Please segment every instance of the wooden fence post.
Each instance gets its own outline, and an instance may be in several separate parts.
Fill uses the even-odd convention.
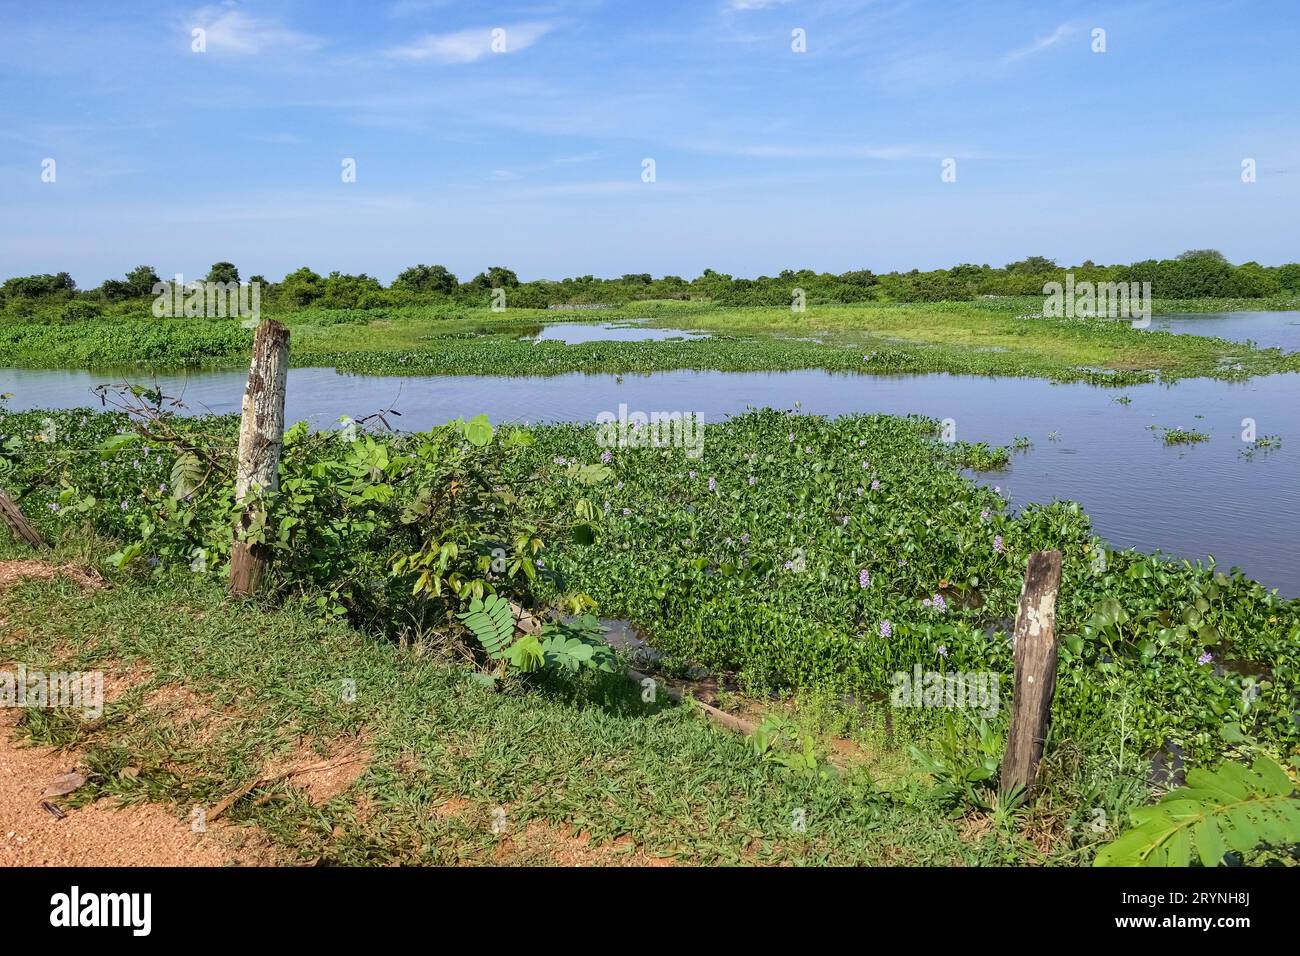
[[[34,548],[43,549],[47,547],[46,543],[39,533],[22,514],[15,502],[0,488],[0,516],[15,535],[24,540]]]
[[[1005,795],[1020,786],[1028,794],[1034,784],[1049,725],[1057,672],[1058,644],[1055,626],[1055,605],[1061,577],[1062,553],[1054,550],[1033,553],[1029,558],[1013,633],[1015,667],[1010,726],[1000,774],[1000,789]]]
[[[289,355],[289,330],[279,322],[267,320],[259,324],[255,333],[250,371],[243,399],[237,456],[235,493],[237,502],[243,502],[251,493],[259,491],[272,492],[278,488],[278,466],[283,442],[285,398]],[[247,530],[252,520],[251,510],[245,509],[237,520],[236,531],[232,544],[230,586],[231,594],[248,597],[256,593],[267,561],[263,546],[252,546],[239,539],[239,532]]]

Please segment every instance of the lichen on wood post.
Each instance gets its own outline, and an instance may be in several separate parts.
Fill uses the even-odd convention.
[[[269,320],[260,323],[255,333],[250,371],[243,399],[237,454],[235,491],[237,503],[249,503],[237,519],[231,555],[230,590],[235,595],[250,596],[256,593],[267,562],[264,546],[241,541],[241,534],[250,528],[253,518],[252,501],[264,493],[273,492],[278,488],[278,468],[283,441],[285,400],[289,352],[289,330],[279,322]]]
[[[1055,606],[1061,578],[1062,555],[1060,551],[1042,551],[1030,555],[1013,633],[1014,647],[1014,678],[1010,726],[1000,774],[1000,789],[1005,794],[1021,788],[1027,793],[1034,785],[1049,726],[1057,672],[1058,646],[1055,624]]]

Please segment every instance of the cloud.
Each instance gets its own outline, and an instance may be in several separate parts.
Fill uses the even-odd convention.
[[[739,12],[773,8],[789,2],[789,0],[728,0],[725,8],[725,12]]]
[[[542,37],[554,29],[554,24],[541,21],[528,21],[498,28],[484,27],[439,34],[427,34],[411,44],[386,51],[388,56],[395,59],[417,61],[432,60],[440,63],[453,64],[474,62],[494,52],[507,53],[518,52],[531,46]],[[499,49],[494,51],[494,40],[498,42]]]
[[[1078,28],[1070,23],[1062,23],[1050,35],[1040,38],[1028,46],[1014,50],[1004,56],[1003,63],[1009,63],[1039,53],[1055,45],[1067,37],[1077,32]]]
[[[241,11],[232,4],[227,3],[217,6],[207,6],[199,9],[190,17],[189,30],[198,27],[205,30],[206,51],[234,55],[254,55],[272,50],[309,52],[323,46],[323,41],[318,37],[288,28],[275,18],[259,17]]]

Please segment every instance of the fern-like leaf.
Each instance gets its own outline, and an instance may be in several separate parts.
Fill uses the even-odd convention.
[[[1188,866],[1194,852],[1204,867],[1218,866],[1228,849],[1245,854],[1262,845],[1287,846],[1300,843],[1300,800],[1293,796],[1296,785],[1284,768],[1261,754],[1250,768],[1240,764],[1225,764],[1215,771],[1195,769],[1187,774],[1188,786],[1168,793],[1159,803],[1134,810],[1131,815],[1134,827],[1097,853],[1095,866]]]
[[[467,611],[456,615],[475,636],[492,659],[502,659],[515,631],[515,621],[509,602],[498,595],[492,594],[483,599],[473,598]]]
[[[182,499],[193,493],[199,486],[206,476],[203,466],[198,457],[188,451],[177,456],[172,466],[170,477],[171,493],[175,499]]]

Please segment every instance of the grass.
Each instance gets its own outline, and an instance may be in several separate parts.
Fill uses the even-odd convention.
[[[511,310],[505,312],[450,306],[362,310],[307,310],[278,316],[292,327],[293,363],[380,374],[502,374],[625,373],[675,369],[786,370],[810,368],[875,373],[940,372],[1041,377],[1118,384],[1191,376],[1244,377],[1272,372],[1300,370],[1300,356],[1204,337],[1132,330],[1124,321],[1025,318],[1041,310],[1041,300],[1008,298],[966,302],[811,306],[801,314],[782,308],[719,308],[707,302],[661,301],[637,302],[598,312]],[[0,323],[0,365],[27,367],[102,367],[145,363],[152,368],[184,365],[237,366],[245,363],[252,334],[233,320],[140,318],[48,325],[23,322]],[[623,321],[707,331],[713,337],[697,341],[657,342],[533,343],[527,339],[546,321]],[[1197,302],[1200,307],[1251,307],[1250,300],[1229,303]],[[1184,311],[1190,303],[1157,303],[1157,311]]]
[[[33,743],[81,750],[91,783],[69,799],[76,805],[103,796],[124,802],[147,800],[173,804],[180,819],[195,805],[210,807],[308,739],[323,753],[342,740],[361,738],[372,760],[352,789],[317,807],[285,782],[255,792],[227,812],[229,822],[259,828],[287,861],[350,864],[614,862],[635,850],[638,862],[798,864],[979,864],[1075,862],[1080,856],[1064,829],[1066,812],[1049,801],[1016,817],[952,816],[916,779],[889,793],[872,785],[868,770],[849,771],[826,783],[799,777],[757,757],[744,739],[715,729],[684,707],[646,707],[636,686],[610,677],[603,683],[550,684],[491,693],[468,684],[465,672],[447,665],[421,645],[378,642],[336,623],[322,623],[293,610],[230,604],[219,587],[195,576],[145,580],[114,574],[113,588],[89,592],[64,579],[20,584],[0,594],[0,612],[10,624],[0,643],[0,657],[53,671],[133,667],[148,677],[109,703],[99,721],[56,710],[25,710],[20,731]],[[193,725],[154,701],[161,687],[179,683],[219,716]],[[493,810],[505,808],[508,840],[492,831]],[[55,553],[53,561],[85,560],[83,544]],[[356,681],[355,703],[340,701],[344,680]],[[806,833],[791,828],[796,809],[805,810]],[[0,557],[31,556],[5,541]],[[128,780],[118,772],[129,765],[141,772]],[[588,845],[571,839],[579,831],[591,837]]]

